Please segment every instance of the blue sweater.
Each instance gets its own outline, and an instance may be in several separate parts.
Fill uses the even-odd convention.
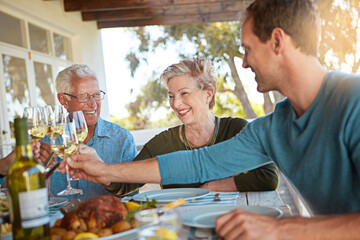
[[[313,213],[318,214],[335,214],[356,212],[360,210],[360,76],[334,72],[330,72],[325,77],[320,90],[316,98],[305,114],[298,119],[288,98],[278,104],[273,113],[249,123],[241,132],[231,139],[213,146],[192,151],[184,151],[158,156],[162,184],[201,182],[227,177],[239,172],[247,171],[256,168],[273,160],[280,169],[292,182],[304,198]]]

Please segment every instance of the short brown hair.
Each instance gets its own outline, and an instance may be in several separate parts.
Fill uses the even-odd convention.
[[[266,42],[271,36],[273,29],[280,28],[292,38],[297,47],[299,47],[301,51],[308,55],[317,56],[320,36],[320,19],[316,7],[313,5],[311,0],[256,0],[246,9],[245,18],[247,19],[253,16],[253,32],[262,42]]]
[[[166,68],[160,77],[167,87],[170,79],[176,76],[188,75],[192,77],[198,86],[202,90],[211,90],[214,94],[209,104],[209,108],[212,109],[215,104],[215,94],[217,90],[217,77],[214,69],[210,60],[206,58],[194,57],[195,58],[183,60],[176,64],[173,64]]]

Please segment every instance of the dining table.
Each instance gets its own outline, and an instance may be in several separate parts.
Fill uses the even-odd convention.
[[[244,192],[211,192],[202,197],[200,197],[190,201],[186,201],[186,203],[176,208],[180,215],[185,215],[190,212],[197,211],[202,209],[222,207],[232,207],[261,206],[276,209],[281,211],[281,217],[295,216],[291,208],[291,205],[283,201],[278,191],[274,190],[274,191]],[[214,230],[215,229],[202,228],[184,225],[183,226],[181,235],[181,239],[218,239]],[[63,203],[50,208],[51,224],[53,224],[56,219],[63,217],[62,213],[58,210],[62,207],[66,206],[67,203]],[[127,240],[136,239],[136,231],[132,231],[132,234],[111,237],[99,238],[100,239],[108,240],[115,239],[125,239]],[[134,197],[126,197],[121,199],[124,201],[132,201]],[[216,194],[220,200],[214,201],[214,200]]]
[[[294,191],[287,181],[282,176],[278,189],[271,191],[237,192],[228,192],[208,191],[208,193],[195,199],[188,200],[182,205],[176,208],[176,209],[183,217],[190,214],[196,214],[196,211],[211,209],[220,209],[225,207],[225,209],[232,209],[237,207],[248,208],[259,206],[278,210],[282,213],[279,217],[303,216],[303,211],[297,202],[296,191]],[[198,227],[187,224],[183,220],[183,225],[181,235],[181,239],[218,239],[213,228],[208,228]],[[51,226],[55,223],[56,219],[64,217],[60,210],[60,209],[68,205],[69,203],[66,199],[57,197],[51,198],[50,211]],[[116,235],[100,238],[98,240],[104,240],[123,239],[128,240],[137,239],[136,234],[136,229],[128,230],[128,234],[114,234]],[[122,197],[122,202],[130,201],[134,201],[136,195],[134,196]],[[156,191],[152,188],[144,188],[139,193],[150,193]],[[1,236],[1,240],[9,240],[10,238],[5,236]],[[161,207],[161,202],[157,207]],[[158,191],[162,191],[160,188]]]

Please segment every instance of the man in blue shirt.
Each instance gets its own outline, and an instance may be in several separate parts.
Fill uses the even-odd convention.
[[[100,89],[98,81],[94,73],[88,66],[76,64],[69,67],[60,72],[56,79],[56,88],[58,95],[59,102],[66,108],[69,113],[76,111],[82,111],[86,121],[88,129],[88,134],[84,142],[88,146],[93,147],[96,151],[98,155],[108,163],[115,163],[131,161],[136,156],[137,152],[133,137],[129,131],[115,124],[104,120],[100,117],[101,107],[101,101],[104,97],[105,93]],[[73,180],[72,186],[78,189],[82,189],[84,194],[79,196],[79,194],[66,196],[68,199],[79,198],[83,200],[96,196],[106,195],[110,194],[103,185],[82,180]],[[53,172],[51,190],[54,195],[65,189],[67,184],[66,177],[58,172]],[[43,162],[51,152],[50,146],[42,141],[40,155]],[[50,142],[49,138],[44,140],[48,143]]]
[[[250,123],[234,138],[211,147],[162,155],[152,159],[136,162],[111,165],[102,163],[96,154],[90,151],[73,157],[67,161],[73,169],[74,175],[96,182],[107,183],[116,181],[123,182],[160,182],[164,184],[200,182],[223,178],[241,172],[253,169],[272,161],[276,163],[280,169],[296,186],[315,214],[325,216],[310,218],[286,218],[276,219],[251,213],[238,209],[216,219],[216,231],[219,237],[226,239],[359,239],[360,207],[360,76],[328,71],[321,66],[317,59],[317,53],[320,29],[319,15],[310,0],[255,0],[246,10],[241,39],[245,50],[243,61],[243,67],[251,69],[254,73],[258,91],[263,92],[274,90],[279,91],[288,98],[277,105],[273,113]]]

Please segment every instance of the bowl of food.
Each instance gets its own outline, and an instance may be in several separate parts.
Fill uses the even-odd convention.
[[[134,214],[139,211],[146,208],[150,208],[155,206],[155,202],[149,202],[141,204],[131,203],[133,202],[122,203],[120,199],[114,196],[100,196],[84,200],[76,209],[65,214],[63,218],[57,219],[51,229],[51,239],[66,240],[73,240],[97,238],[104,240],[119,239],[136,239],[136,234]]]

